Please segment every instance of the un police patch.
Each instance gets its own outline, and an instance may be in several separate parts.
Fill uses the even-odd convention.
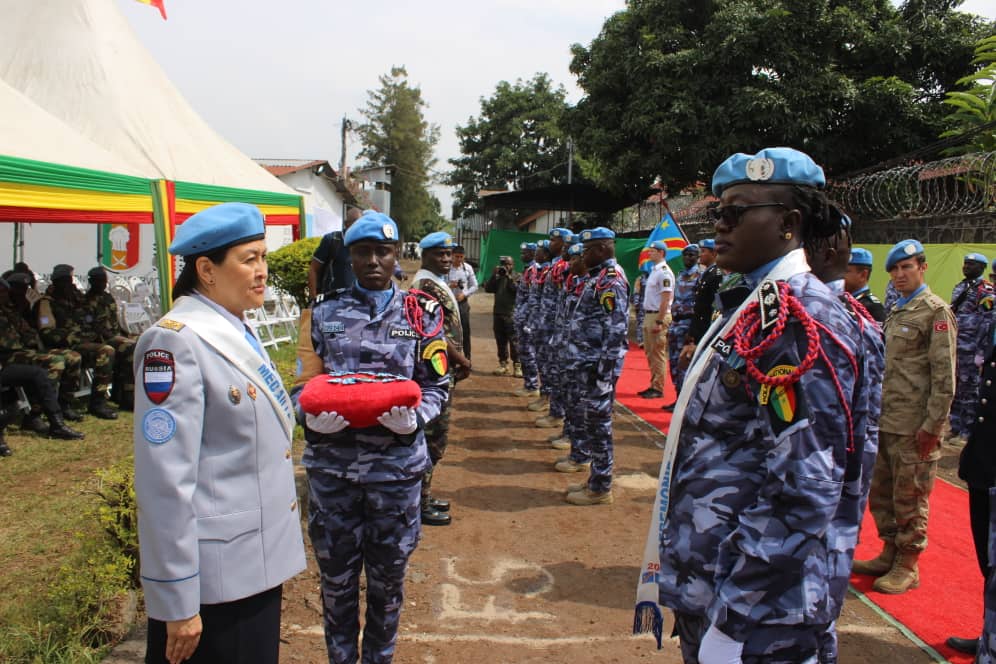
[[[153,403],[158,405],[164,402],[171,392],[175,383],[175,364],[173,354],[169,351],[158,349],[151,349],[143,355],[143,388],[149,400]]]
[[[152,444],[160,445],[165,443],[172,439],[176,431],[176,422],[172,414],[167,410],[160,408],[153,408],[146,412],[142,422],[142,429],[145,439]]]

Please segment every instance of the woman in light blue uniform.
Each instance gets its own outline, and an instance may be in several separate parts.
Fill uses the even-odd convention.
[[[291,456],[293,410],[278,374],[245,319],[244,311],[262,306],[267,276],[263,215],[255,206],[228,202],[197,213],[180,226],[169,252],[186,260],[173,291],[174,308],[139,338],[135,354],[135,476],[142,578],[149,623],[146,662],[278,663],[282,583],[306,568]]]

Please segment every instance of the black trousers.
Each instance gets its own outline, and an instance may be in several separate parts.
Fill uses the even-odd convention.
[[[204,626],[199,644],[193,655],[185,664],[278,664],[282,589],[282,585],[240,600],[215,605],[200,605],[200,615]],[[149,618],[145,664],[168,664],[165,656],[167,639],[165,622]]]
[[[466,358],[471,359],[471,342],[470,319],[470,308],[468,299],[458,302],[458,309],[460,313],[463,338],[463,351]]]
[[[40,367],[24,364],[14,363],[4,366],[0,373],[0,383],[5,387],[20,387],[24,389],[29,401],[33,407],[39,407],[48,416],[60,414],[61,410],[58,401],[58,395],[56,385],[49,379],[46,371]]]
[[[503,314],[493,313],[493,331],[497,346],[497,350],[499,362],[504,364],[511,358],[513,363],[519,362],[516,334],[512,314]]]
[[[969,507],[970,523],[978,564],[984,579],[988,579],[989,572],[988,551],[988,545],[990,518],[990,509],[988,489],[969,486]]]

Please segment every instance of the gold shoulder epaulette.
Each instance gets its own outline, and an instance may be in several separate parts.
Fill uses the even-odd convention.
[[[178,332],[186,326],[180,322],[165,318],[164,318],[157,322],[157,326],[162,328],[167,329]]]

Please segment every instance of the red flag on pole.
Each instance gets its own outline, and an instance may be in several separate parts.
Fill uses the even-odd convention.
[[[135,0],[139,3],[150,5],[158,9],[163,19],[166,21],[167,17],[164,5],[164,0]]]

